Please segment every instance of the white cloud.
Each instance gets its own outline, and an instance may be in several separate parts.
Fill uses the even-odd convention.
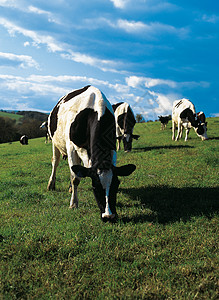
[[[86,54],[81,53],[68,50],[68,53],[62,53],[61,56],[63,58],[71,60],[76,62],[81,63],[99,68],[100,69],[103,71],[117,72],[115,68],[121,63],[110,60],[105,60],[96,58]]]
[[[172,88],[175,88],[177,85],[177,83],[173,81],[170,80],[158,79],[143,77],[131,76],[126,78],[126,81],[129,86],[135,88],[143,87],[149,88],[154,87],[160,85],[166,85]]]
[[[120,8],[121,9],[125,8],[126,4],[130,1],[128,0],[110,0],[112,3],[113,1],[113,3],[116,8]]]
[[[144,37],[150,38],[154,38],[161,35],[162,34],[172,34],[178,36],[178,37],[183,39],[187,37],[189,32],[189,29],[185,27],[179,28],[170,25],[157,22],[144,23],[140,21],[129,20],[123,19],[114,20],[109,20],[105,18],[98,18],[100,19],[92,20],[87,20],[88,24],[99,26],[104,23],[108,24],[111,27],[116,29],[120,29],[130,34],[144,34]]]
[[[172,89],[179,88],[177,89],[187,88],[191,88],[189,89],[200,87],[205,88],[209,88],[210,84],[209,82],[204,81],[196,82],[192,81],[184,82],[178,82],[170,80],[153,78],[146,77],[130,76],[131,77],[126,77],[126,82],[128,85],[129,86],[133,88],[141,88],[141,89],[145,87],[148,88],[150,88],[158,86],[166,86]]]
[[[219,20],[219,16],[215,15],[208,15],[204,14],[202,17],[202,20],[205,22],[216,24]]]
[[[131,33],[148,30],[149,26],[141,22],[131,21],[120,19],[118,19],[116,27],[117,27],[124,30],[129,33]]]
[[[33,13],[40,15],[45,15],[48,19],[49,22],[53,22],[54,23],[59,24],[61,23],[57,20],[55,18],[51,13],[51,12],[46,11],[33,6],[29,6],[27,10],[28,12]]]
[[[6,62],[9,61],[13,63],[14,62],[17,67],[17,63],[20,67],[25,68],[29,67],[39,69],[39,65],[38,64],[31,56],[23,55],[18,55],[11,53],[6,53],[0,52],[0,59],[2,59],[6,61]]]
[[[54,38],[48,35],[41,35],[34,31],[28,30],[16,25],[13,23],[3,18],[0,18],[0,25],[4,26],[8,31],[11,36],[14,36],[16,32],[17,33],[21,34],[33,40],[34,45],[37,45],[35,46],[42,44],[47,45],[48,50],[52,52],[63,51],[64,49],[56,42]]]

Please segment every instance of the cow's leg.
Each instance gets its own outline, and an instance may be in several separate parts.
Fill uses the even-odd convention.
[[[179,139],[183,138],[182,137],[183,131],[183,126],[182,124],[180,130]]]
[[[68,156],[68,161],[70,169],[71,177],[71,197],[70,204],[69,208],[78,208],[78,200],[77,189],[80,182],[80,178],[75,175],[71,168],[74,165],[79,165],[81,164],[81,160],[78,155],[75,149],[70,149]]]
[[[121,143],[120,139],[117,139],[117,151],[120,150],[121,146],[120,148],[120,141]]]
[[[182,126],[180,120],[178,122],[178,130],[177,135],[175,141],[179,141],[178,140],[180,136],[181,134],[182,136]]]
[[[175,139],[175,135],[176,125],[174,121],[172,121],[172,138],[173,142]]]
[[[53,144],[53,149],[52,166],[52,172],[48,183],[47,190],[55,190],[56,173],[56,170],[58,166],[60,159],[60,152],[57,147]]]
[[[190,128],[186,128],[186,132],[185,141],[189,140],[188,139],[188,135],[190,130]]]

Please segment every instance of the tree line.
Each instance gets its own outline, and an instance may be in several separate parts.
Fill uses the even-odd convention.
[[[22,135],[27,135],[29,139],[30,138],[36,138],[45,136],[45,129],[40,129],[40,125],[45,121],[47,120],[48,116],[47,114],[36,112],[26,112],[21,111],[16,113],[23,116],[18,121],[14,119],[7,117],[0,117],[0,143],[5,143],[9,142],[18,141]]]
[[[39,112],[27,111],[20,111],[18,112],[14,112],[12,113],[17,114],[23,116],[18,121],[14,119],[7,117],[0,117],[0,143],[4,143],[16,141],[19,141],[21,136],[23,135],[27,135],[29,139],[34,138],[36,138],[45,136],[45,129],[40,129],[40,125],[45,121],[47,120],[48,116],[47,114]],[[136,122],[139,123],[146,122],[141,114],[137,114],[136,117]]]

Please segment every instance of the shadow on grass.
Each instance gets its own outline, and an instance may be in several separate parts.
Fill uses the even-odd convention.
[[[219,188],[184,188],[180,189],[165,186],[161,187],[153,187],[141,188],[121,189],[121,192],[130,196],[135,202],[140,200],[140,205],[143,208],[141,213],[130,218],[126,217],[122,218],[123,223],[130,222],[138,223],[149,222],[157,222],[161,224],[173,223],[180,220],[185,221],[189,220],[195,216],[205,216],[210,218],[219,211],[219,206],[218,202],[219,194]],[[148,209],[153,213],[144,213]],[[133,204],[133,206],[139,206],[139,204]],[[118,203],[120,207],[122,206]]]
[[[162,149],[177,149],[184,148],[182,149],[189,148],[194,148],[193,146],[183,145],[170,145],[168,146],[160,146],[144,147],[134,148],[132,149],[134,153],[135,152],[144,152],[153,150]]]
[[[219,137],[210,137],[207,139],[212,140],[219,140]]]

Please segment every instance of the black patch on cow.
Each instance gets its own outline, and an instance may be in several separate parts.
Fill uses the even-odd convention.
[[[114,104],[112,105],[113,109],[114,113],[115,111],[120,105],[124,103],[125,102],[119,102],[121,103]]]
[[[201,112],[197,113],[197,117],[201,124],[202,123],[207,123],[206,120],[205,114],[202,112],[203,113],[199,113]]]
[[[59,104],[62,99],[59,100],[59,101],[53,109],[51,113],[49,119],[50,117],[50,128],[51,136],[53,137],[55,130],[56,132],[57,127],[58,117],[57,118],[59,108]]]
[[[64,103],[68,101],[74,97],[82,93],[87,90],[90,86],[90,85],[87,86],[81,89],[76,90],[66,95],[61,98],[60,99],[56,105],[53,109],[50,115],[50,129],[52,138],[57,128],[58,116],[59,107],[61,102],[63,101]]]
[[[110,169],[112,161],[112,157],[111,150],[116,150],[116,137],[115,120],[113,114],[106,108],[104,115],[103,115],[98,122],[98,114],[93,109],[89,108],[84,108],[76,117],[70,128],[70,139],[73,143],[79,147],[87,150],[88,155],[92,162],[92,166],[99,169]]]
[[[195,116],[192,111],[191,109],[187,108],[181,112],[180,117],[182,119],[188,119],[189,121],[192,125],[192,126],[196,128],[197,126],[198,128],[198,122],[195,118]]]
[[[184,102],[181,100],[174,106],[177,108]]]
[[[203,125],[199,124],[198,124],[197,128],[198,126],[197,131],[197,132],[199,135],[203,135],[204,133],[204,129]]]
[[[129,106],[127,112],[122,114],[118,116],[118,124],[121,129],[124,129],[124,133],[131,134],[134,126],[136,122],[135,118],[130,108]]]
[[[73,91],[68,94],[62,98],[64,103],[77,96],[86,91],[90,86],[91,85],[88,85],[83,88],[76,90]]]

